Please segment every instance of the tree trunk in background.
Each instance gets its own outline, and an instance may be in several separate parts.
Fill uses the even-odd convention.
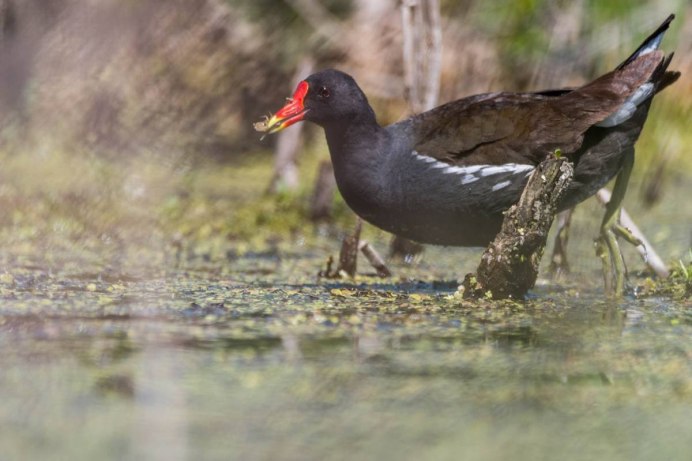
[[[268,189],[270,193],[276,193],[283,190],[293,191],[297,189],[299,184],[299,178],[296,160],[297,155],[301,145],[303,125],[304,124],[300,123],[295,125],[289,130],[285,130],[279,133],[276,146],[274,174]],[[315,64],[312,58],[305,57],[299,64],[293,80],[292,91],[297,85],[302,80],[312,72]]]
[[[0,0],[0,42],[9,37],[13,34],[16,28],[16,16],[12,0]]]
[[[401,8],[403,39],[403,49],[405,96],[411,113],[417,113],[432,109],[437,105],[439,96],[442,52],[442,39],[439,0],[402,0]],[[423,245],[395,235],[390,245],[390,257],[400,257],[407,260],[421,253],[424,249]]]
[[[334,176],[333,167],[330,160],[322,160],[319,165],[310,207],[310,217],[313,222],[327,221],[331,216],[334,192],[336,187],[336,182]]]
[[[402,15],[403,47],[403,55],[405,75],[405,95],[412,113],[416,113],[432,109],[437,105],[439,95],[442,51],[441,20],[438,0],[403,0],[401,5]]]

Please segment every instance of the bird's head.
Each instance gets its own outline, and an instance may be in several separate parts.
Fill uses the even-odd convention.
[[[353,78],[347,74],[337,70],[330,69],[313,74],[299,83],[292,97],[288,99],[286,104],[272,116],[254,124],[256,130],[271,134],[280,131],[289,126],[303,120],[311,121],[323,127],[333,123],[342,123],[366,113],[374,116],[366,97]]]

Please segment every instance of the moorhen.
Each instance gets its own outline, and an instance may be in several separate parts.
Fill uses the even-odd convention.
[[[675,15],[671,15],[636,51],[614,70],[579,88],[520,93],[504,92],[475,95],[451,102],[386,127],[380,127],[365,95],[351,76],[337,70],[323,70],[302,80],[288,103],[270,118],[254,125],[257,130],[274,133],[302,120],[314,122],[324,128],[338,187],[346,203],[363,219],[384,230],[422,243],[459,246],[484,246],[500,231],[504,211],[517,202],[530,174],[539,163],[558,149],[574,164],[574,178],[560,205],[560,209],[569,209],[594,194],[620,172],[602,227],[604,241],[616,259],[621,257],[615,237],[619,207],[624,195],[633,161],[635,143],[646,119],[653,96],[678,78],[679,72],[666,71],[673,54],[666,56],[657,48]]]

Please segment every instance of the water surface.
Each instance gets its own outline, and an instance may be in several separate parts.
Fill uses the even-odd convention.
[[[202,263],[151,276],[107,277],[71,266],[52,272],[18,263],[3,276],[0,321],[0,459],[435,459],[538,459],[689,460],[692,431],[692,318],[689,301],[631,297],[619,302],[606,301],[599,288],[578,289],[551,284],[538,288],[527,303],[466,304],[453,296],[455,283],[399,279],[384,283],[368,278],[345,284],[321,280],[295,269],[306,260],[291,253],[273,252],[237,258],[226,266]],[[320,252],[306,262],[319,265]]]

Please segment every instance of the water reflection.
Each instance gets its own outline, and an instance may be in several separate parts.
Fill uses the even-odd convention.
[[[0,320],[0,391],[5,397],[0,408],[0,424],[14,430],[0,434],[0,447],[7,447],[10,457],[44,458],[56,450],[73,458],[188,459],[191,453],[215,457],[304,459],[307,452],[322,460],[348,448],[355,457],[379,451],[385,458],[419,456],[431,458],[474,451],[500,457],[515,455],[509,442],[520,436],[525,450],[514,458],[522,459],[554,449],[573,442],[575,433],[588,443],[587,454],[607,453],[610,459],[625,459],[611,441],[635,432],[650,435],[629,442],[647,452],[681,460],[685,439],[672,437],[690,424],[692,393],[690,325],[673,321],[685,312],[654,301],[627,301],[625,305],[557,297],[545,302],[486,309],[459,305],[441,295],[413,297],[406,293],[343,287],[347,292],[317,287],[307,294],[289,287],[261,289],[246,286],[225,289],[223,297],[196,298],[196,290],[187,291],[189,298],[167,306],[128,305],[128,317],[68,316],[66,308],[47,307],[53,315],[21,314],[16,306]],[[585,452],[567,449],[564,459],[579,459]]]

